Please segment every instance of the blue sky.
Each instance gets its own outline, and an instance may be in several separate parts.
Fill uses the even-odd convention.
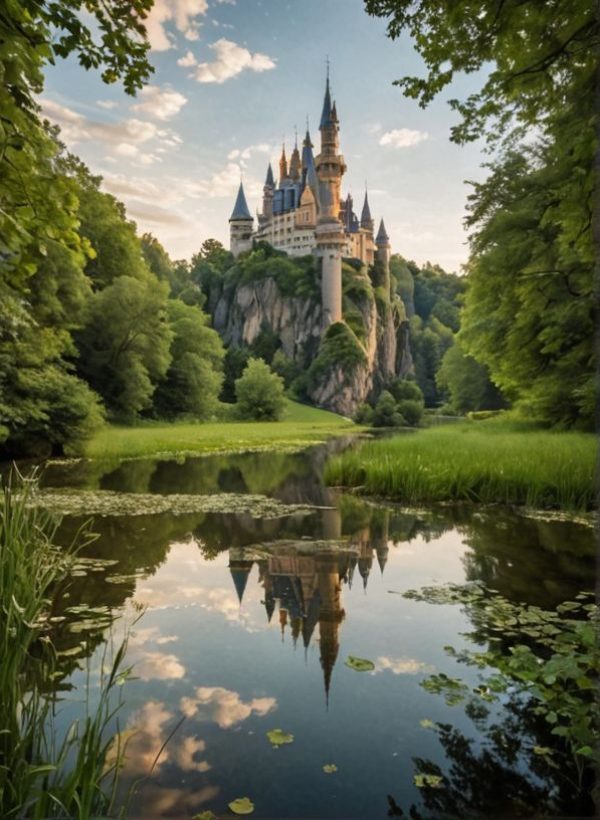
[[[156,0],[148,25],[155,71],[148,87],[135,98],[127,97],[119,86],[104,86],[97,72],[85,72],[71,59],[50,68],[41,100],[46,117],[61,125],[64,142],[104,179],[104,187],[123,201],[141,231],[151,231],[175,258],[189,258],[209,236],[228,243],[228,221],[241,175],[253,213],[259,205],[268,160],[276,170],[283,139],[290,154],[296,125],[301,138],[309,116],[313,140],[318,150],[318,122],[324,91],[326,56],[331,62],[331,84],[340,119],[340,142],[348,166],[342,193],[352,192],[359,214],[367,180],[373,218],[384,217],[394,250],[420,263],[429,260],[456,271],[468,258],[462,221],[468,188],[463,180],[482,178],[480,146],[458,147],[449,142],[449,131],[456,118],[447,105],[447,98],[466,96],[476,85],[476,78],[462,78],[424,111],[391,83],[404,74],[422,73],[422,64],[407,38],[392,43],[385,35],[385,22],[365,15],[362,0]]]

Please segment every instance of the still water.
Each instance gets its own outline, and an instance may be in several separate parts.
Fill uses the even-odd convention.
[[[510,695],[491,707],[487,721],[427,691],[420,684],[433,672],[442,672],[475,686],[479,672],[450,657],[443,647],[465,648],[473,626],[464,607],[407,600],[401,593],[428,585],[480,581],[509,599],[550,608],[592,586],[594,574],[593,530],[580,524],[529,519],[508,510],[458,507],[416,510],[371,503],[324,488],[321,475],[327,448],[314,448],[301,454],[253,454],[196,458],[183,461],[132,461],[110,465],[86,462],[48,467],[43,480],[47,487],[154,494],[260,493],[289,504],[315,504],[316,510],[260,521],[250,514],[112,515],[95,518],[97,538],[84,555],[107,561],[77,578],[61,604],[71,615],[59,628],[57,644],[65,654],[58,723],[66,725],[80,713],[87,677],[107,661],[111,644],[131,625],[127,662],[135,677],[124,684],[117,726],[129,743],[120,788],[131,818],[190,817],[207,810],[229,817],[228,802],[247,795],[254,803],[256,818],[374,818],[415,805],[424,817],[449,817],[456,794],[466,795],[470,816],[531,816],[528,809],[554,805],[569,813],[569,788],[529,769],[526,753],[503,753],[497,736],[518,737],[523,751],[550,742],[541,728],[522,714]],[[440,767],[446,778],[447,808],[441,791],[426,807],[414,773]],[[73,628],[73,614],[82,606],[109,609],[111,628]],[[276,728],[293,735],[293,742],[273,748],[266,734]],[[83,520],[67,516],[60,533],[66,544]],[[371,671],[356,671],[345,664],[350,655],[372,662]],[[430,721],[446,727],[445,733],[432,732]]]

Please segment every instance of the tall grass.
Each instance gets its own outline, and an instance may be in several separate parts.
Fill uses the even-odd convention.
[[[53,728],[56,703],[52,694],[52,683],[57,674],[57,655],[52,644],[51,614],[54,597],[67,577],[76,551],[91,536],[81,533],[77,542],[68,550],[60,550],[54,542],[58,522],[47,513],[29,503],[37,485],[31,480],[21,480],[16,492],[12,482],[3,487],[0,508],[0,817],[8,818],[88,817],[106,812],[112,802],[120,758],[111,751],[112,764],[107,761],[111,739],[105,736],[115,714],[113,691],[125,671],[121,667],[126,647],[125,641],[117,651],[111,669],[101,682],[99,702],[83,719],[71,725],[61,740]]]
[[[411,504],[455,500],[489,503],[493,502],[580,511],[591,508],[594,501],[594,472],[597,450],[596,439],[592,434],[541,430],[535,425],[491,420],[482,422],[462,422],[369,442],[330,461],[324,474],[328,484],[353,487],[363,493],[381,496]]]

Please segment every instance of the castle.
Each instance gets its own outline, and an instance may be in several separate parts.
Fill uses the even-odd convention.
[[[376,237],[366,191],[360,221],[353,210],[353,199],[349,193],[343,201],[341,197],[341,181],[347,167],[339,148],[339,121],[335,100],[332,104],[328,71],[320,125],[321,151],[313,156],[313,146],[308,128],[303,143],[301,155],[296,142],[288,164],[284,146],[279,163],[279,180],[276,186],[272,168],[269,164],[263,190],[262,211],[258,216],[255,230],[253,217],[248,207],[242,183],[230,218],[230,251],[237,257],[241,252],[251,249],[254,241],[264,241],[292,256],[314,254],[322,260],[321,278],[322,318],[323,327],[342,320],[342,257],[357,258],[367,267],[380,262],[383,278],[383,287],[390,291],[389,264],[392,249],[382,218]]]

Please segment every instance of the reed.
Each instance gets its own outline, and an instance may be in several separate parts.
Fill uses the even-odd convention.
[[[53,680],[58,674],[58,659],[52,643],[52,610],[54,597],[65,582],[78,549],[93,537],[83,530],[69,549],[59,549],[54,541],[59,520],[30,503],[36,490],[36,479],[20,479],[16,484],[11,480],[3,488],[0,507],[0,817],[7,818],[87,817],[107,813],[114,798],[120,755],[108,754],[112,739],[109,730],[116,714],[116,687],[128,670],[122,669],[127,639],[117,650],[110,670],[101,681],[99,700],[93,709],[87,708],[85,717],[75,722],[61,736],[54,730],[57,702],[53,695]]]
[[[448,501],[465,501],[581,511],[590,509],[594,502],[594,472],[597,453],[596,439],[592,434],[543,430],[535,425],[491,419],[483,422],[464,422],[436,427],[368,442],[331,460],[326,467],[325,477],[328,484],[352,487],[360,492],[411,504]]]

